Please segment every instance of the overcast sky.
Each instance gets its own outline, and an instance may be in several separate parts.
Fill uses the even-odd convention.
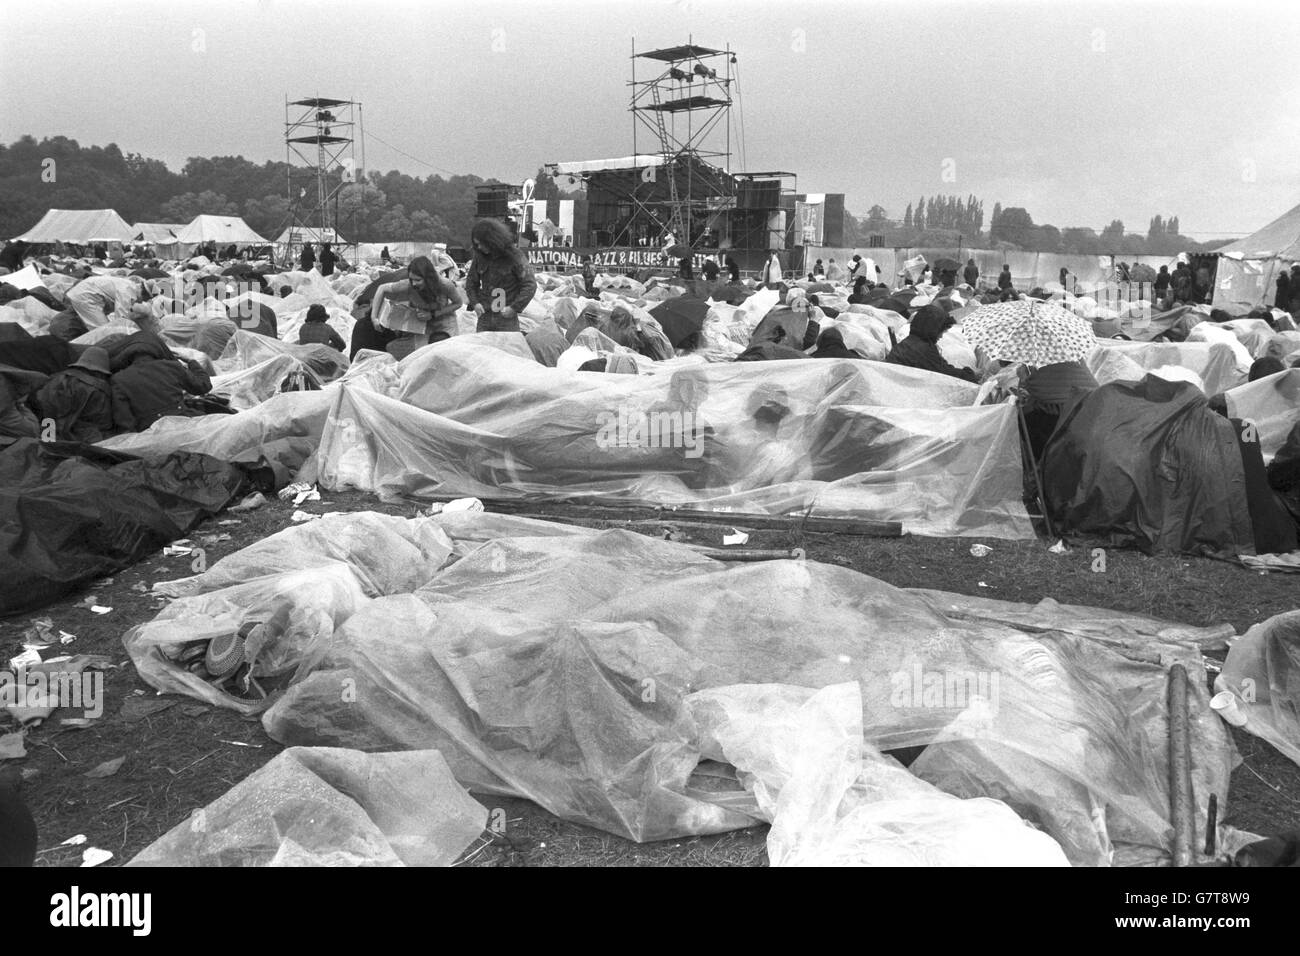
[[[55,134],[159,158],[177,171],[191,155],[242,155],[251,160],[283,159],[284,100],[318,95],[359,100],[363,105],[366,163],[371,169],[474,174],[517,182],[546,162],[630,155],[633,123],[627,110],[630,52],[687,42],[734,49],[738,57],[740,109],[732,110],[733,142],[743,125],[744,156],[734,156],[732,169],[795,171],[800,192],[846,192],[848,208],[860,216],[875,202],[897,218],[918,195],[973,193],[992,204],[1025,206],[1036,222],[1102,227],[1114,217],[1143,234],[1152,214],[1179,215],[1183,232],[1201,239],[1250,232],[1300,202],[1300,2],[921,2],[709,0],[531,0],[527,2],[354,2],[350,0],[5,3],[0,9],[0,141]]]

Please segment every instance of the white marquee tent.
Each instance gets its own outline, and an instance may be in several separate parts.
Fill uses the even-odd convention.
[[[45,243],[64,242],[82,244],[94,242],[130,242],[134,237],[133,228],[113,209],[86,210],[72,210],[50,209],[37,224],[25,233],[13,238],[31,243]]]

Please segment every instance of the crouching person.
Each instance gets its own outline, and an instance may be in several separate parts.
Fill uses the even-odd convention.
[[[211,380],[197,362],[154,358],[144,354],[137,354],[133,362],[111,376],[113,426],[120,431],[143,431],[163,416],[192,416],[199,413],[186,406],[186,395],[206,395],[211,389]]]
[[[109,354],[105,349],[93,346],[86,349],[74,364],[53,376],[36,394],[35,403],[43,418],[54,422],[54,438],[61,441],[96,442],[113,434],[111,371]]]

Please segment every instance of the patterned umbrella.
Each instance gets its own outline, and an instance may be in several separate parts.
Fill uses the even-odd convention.
[[[971,313],[961,324],[961,330],[967,341],[999,360],[1024,363],[1035,367],[1082,359],[1098,345],[1090,323],[1054,304],[1031,299],[986,305]]]

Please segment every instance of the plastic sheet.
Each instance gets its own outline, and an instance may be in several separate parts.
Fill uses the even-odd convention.
[[[201,520],[217,513],[228,503],[244,480],[240,469],[209,457],[179,452],[144,460],[78,443],[46,443],[22,438],[0,453],[0,557],[5,587],[0,588],[0,616],[48,603],[83,582],[115,572],[183,534]]]
[[[319,457],[322,487],[363,489],[385,496],[577,497],[779,514],[799,512],[901,521],[911,533],[1029,538],[1034,534],[1022,503],[1020,448],[1015,412],[1009,405],[971,407],[977,386],[919,370],[851,360],[653,367],[650,376],[588,375],[552,369],[460,337],[420,350],[402,363],[399,401],[343,385],[324,430]]]
[[[1084,363],[1102,386],[1114,381],[1138,381],[1149,371],[1167,365],[1181,366],[1196,373],[1204,383],[1206,395],[1214,395],[1245,383],[1248,369],[1240,369],[1233,347],[1215,343],[1167,343],[1129,342],[1101,339],[1098,348],[1085,358]]]
[[[1255,425],[1265,463],[1270,462],[1284,443],[1289,432],[1300,418],[1300,369],[1288,369],[1229,390],[1224,395],[1230,417],[1252,421]]]
[[[316,450],[333,396],[323,391],[279,393],[256,407],[234,415],[218,414],[193,418],[163,417],[143,432],[118,435],[99,443],[100,447],[141,455],[165,454],[178,450],[204,453],[223,461],[254,463],[263,457],[292,476]]]
[[[702,691],[685,700],[700,731],[704,756],[734,765],[772,826],[768,836],[768,858],[773,866],[1068,866],[1066,857],[1050,837],[1026,825],[1008,806],[991,799],[956,799],[921,780],[864,741],[860,685],[850,682],[815,691],[783,685],[742,685]]]
[[[1246,478],[1234,428],[1229,421],[1210,410],[1206,396],[1190,384],[1166,382],[1152,374],[1138,383],[1116,382],[1099,387],[1073,406],[1059,423],[1043,454],[1043,476],[1046,495],[1059,528],[1156,551],[1233,556],[1255,552],[1254,531],[1246,494]]]
[[[1236,695],[1238,708],[1246,713],[1245,730],[1265,740],[1294,762],[1300,765],[1300,610],[1277,615],[1251,627],[1232,647],[1220,673],[1215,680],[1215,691],[1230,691]]]
[[[476,790],[528,797],[560,816],[641,841],[729,829],[762,817],[754,803],[691,786],[692,771],[709,748],[683,699],[698,691],[738,684],[781,684],[813,689],[854,681],[862,687],[862,736],[880,750],[945,742],[928,771],[959,796],[1011,797],[1018,812],[1060,838],[1072,862],[1107,863],[1110,845],[1125,843],[1155,854],[1168,847],[1163,667],[1121,655],[1113,633],[1106,642],[1073,631],[1070,609],[1018,608],[1035,622],[1022,628],[1004,623],[1010,607],[973,607],[963,615],[962,598],[949,594],[950,611],[937,611],[935,595],[904,591],[846,569],[804,561],[773,561],[737,567],[716,563],[689,548],[621,531],[492,539],[431,577],[418,592],[367,601],[337,629],[319,666],[287,690],[262,718],[270,736],[287,744],[338,744],[370,750],[437,748],[444,753],[461,783]],[[1145,623],[1129,639],[1157,644],[1161,658],[1182,660],[1192,674],[1196,806],[1211,792],[1225,794],[1233,750],[1219,720],[1208,711],[1199,649],[1150,636]],[[491,515],[461,514],[444,527],[454,538]],[[940,675],[940,698],[930,699],[931,675]],[[1058,630],[1041,632],[1043,621],[1059,622]],[[966,769],[982,760],[980,775]]]
[[[133,858],[127,866],[448,866],[483,832],[488,812],[456,783],[441,755],[435,751],[371,755],[334,748],[292,748],[281,753],[208,806],[196,812]]]

